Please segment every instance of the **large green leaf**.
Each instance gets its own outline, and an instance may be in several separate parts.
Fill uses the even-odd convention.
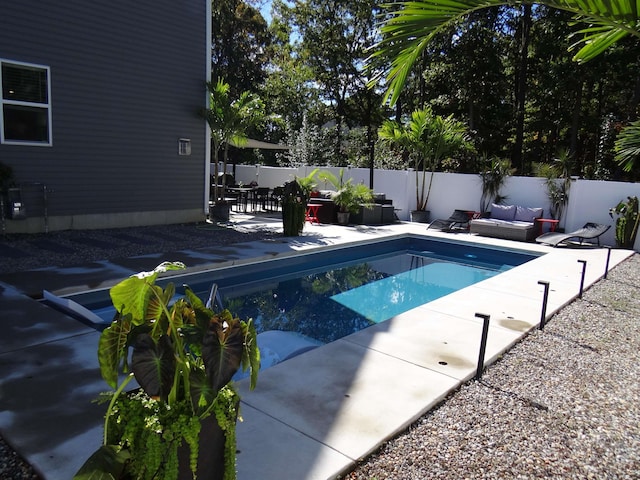
[[[213,311],[207,308],[200,298],[193,292],[191,288],[185,285],[185,296],[195,312],[195,323],[201,330],[202,334],[204,334],[208,328],[210,320],[213,316]]]
[[[137,381],[146,393],[151,397],[159,397],[166,401],[173,384],[176,365],[176,360],[174,355],[172,343],[169,337],[165,335],[161,336],[156,343],[149,334],[142,334],[138,336],[132,355],[132,370]]]
[[[115,480],[120,479],[126,462],[130,459],[130,454],[128,450],[122,449],[118,446],[114,445],[104,445],[91,455],[73,478],[73,480]]]
[[[143,323],[146,317],[150,297],[152,293],[152,289],[158,274],[171,270],[183,269],[186,266],[180,262],[164,262],[152,271],[148,272],[142,272],[128,278],[111,288],[110,295],[113,304],[117,311],[124,315],[131,314],[133,323],[137,325]]]
[[[415,62],[435,35],[463,17],[474,11],[494,6],[506,5],[517,6],[526,2],[503,0],[423,0],[394,2],[386,5],[386,19],[381,25],[382,40],[374,46],[374,50],[367,63],[371,66],[381,59],[388,62],[388,68],[372,79],[372,84],[385,80],[387,84],[385,99],[395,103]],[[638,0],[544,0],[537,3],[574,13],[576,21],[584,23],[588,26],[579,33],[580,37],[573,47],[582,46],[575,56],[576,61],[583,62],[592,59],[614,43],[628,35],[640,37],[638,12],[640,9]]]
[[[131,331],[131,315],[124,316],[116,313],[116,317],[110,326],[105,329],[101,334],[98,345],[98,357],[101,374],[108,385],[115,389],[118,382],[118,373],[121,362],[126,366],[128,343],[128,336]]]
[[[243,325],[244,335],[244,340],[245,346],[242,359],[242,371],[250,370],[250,389],[253,390],[257,382],[257,378],[260,367],[260,352],[257,343],[257,334],[254,322],[250,319]]]
[[[217,392],[230,381],[241,365],[244,347],[244,336],[240,322],[237,318],[233,318],[227,310],[212,319],[203,341],[202,356],[211,387]]]
[[[205,372],[202,369],[190,370],[190,394],[193,404],[193,408],[195,412],[200,412],[207,409],[214,401],[217,395],[217,390],[214,391],[209,382]]]

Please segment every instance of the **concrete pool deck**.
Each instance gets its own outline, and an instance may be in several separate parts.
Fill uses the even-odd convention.
[[[421,234],[548,254],[516,268],[261,372],[257,389],[251,392],[240,382],[243,422],[238,424],[238,479],[330,479],[345,471],[387,439],[400,432],[475,374],[482,324],[476,313],[491,315],[485,364],[490,363],[540,322],[543,288],[537,281],[550,282],[547,318],[578,295],[582,272],[581,260],[586,260],[585,289],[604,275],[608,249],[590,248],[552,248],[461,234],[427,233],[425,225],[404,223],[377,227],[340,227],[332,225],[307,225],[302,237],[138,257],[71,268],[50,269],[0,276],[0,302],[5,329],[0,344],[0,433],[47,479],[69,479],[101,441],[103,407],[90,403],[107,386],[100,378],[95,354],[98,332],[30,298],[45,289],[61,294],[93,288],[106,288],[132,273],[150,269],[165,260],[182,260],[194,270],[286,255],[304,250],[405,234]],[[610,269],[634,253],[612,249]],[[251,223],[270,220],[236,217],[241,225],[251,228]]]

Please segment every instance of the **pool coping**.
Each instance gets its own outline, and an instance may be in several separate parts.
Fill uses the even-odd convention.
[[[539,322],[542,287],[537,281],[550,281],[548,317],[578,296],[582,259],[588,260],[585,289],[604,275],[606,249],[556,249],[525,243],[525,249],[549,254],[414,310],[261,372],[257,389],[251,393],[240,380],[243,422],[238,424],[238,479],[327,479],[349,470],[356,461],[374,450],[385,440],[397,434],[474,375],[480,322],[474,315],[475,310],[492,315],[486,364],[491,363]],[[49,310],[27,296],[19,285],[3,284],[0,299],[8,319],[8,334],[0,343],[0,430],[5,438],[48,479],[69,479],[87,456],[100,444],[102,408],[91,406],[91,399],[106,387],[99,377],[95,352],[98,333],[61,314]],[[246,257],[231,262],[274,257],[274,245],[283,245],[280,254],[293,255],[301,251],[374,238],[413,235],[465,240],[474,243],[518,249],[519,243],[459,234],[426,233],[424,225],[401,224],[391,227],[359,229],[319,225],[305,227],[310,236],[279,242],[257,242],[245,249]],[[37,272],[36,285],[50,282],[57,277],[58,293],[91,285],[104,289],[133,270],[133,266],[157,261],[154,256],[137,263],[132,261],[89,268],[91,281],[87,282],[86,272],[55,271]],[[610,268],[631,255],[632,251],[612,250]],[[189,258],[200,258],[204,261],[189,272],[204,268],[211,253],[189,254]],[[424,349],[424,338],[437,347],[434,354]],[[417,327],[426,336],[421,340],[414,334]],[[455,337],[445,327],[455,325]],[[449,361],[440,365],[444,354]]]

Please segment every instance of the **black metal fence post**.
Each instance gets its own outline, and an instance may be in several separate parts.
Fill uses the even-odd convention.
[[[605,247],[607,250],[606,264],[605,267],[604,279],[607,279],[608,272],[609,268],[611,252],[611,246],[605,246]]]
[[[582,269],[581,280],[579,294],[579,298],[582,298],[584,286],[585,274],[586,270],[587,262],[586,260],[577,260],[578,263],[582,263],[583,264]]]
[[[490,316],[485,314],[477,313],[476,312],[475,317],[483,319],[483,327],[479,355],[476,374],[475,379],[480,381],[483,371],[484,365],[484,361],[486,349]]]
[[[547,281],[538,281],[538,285],[539,284],[544,286],[544,290],[542,308],[539,329],[543,330],[546,323],[546,316],[548,297],[550,283]]]

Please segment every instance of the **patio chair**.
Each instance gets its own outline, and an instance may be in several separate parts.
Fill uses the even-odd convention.
[[[254,192],[253,201],[254,212],[259,206],[261,210],[265,211],[269,209],[267,204],[269,203],[270,189],[266,187],[258,187]]]
[[[469,226],[469,221],[472,217],[469,212],[470,211],[464,210],[456,209],[450,217],[446,219],[438,219],[431,222],[427,229],[431,229],[445,232],[449,232],[459,230],[468,230]]]
[[[548,232],[536,238],[536,242],[553,246],[554,247],[564,243],[570,243],[571,239],[578,239],[581,246],[586,239],[596,239],[599,247],[600,244],[599,237],[607,231],[611,226],[588,222],[581,228],[571,232],[562,233],[558,232]]]
[[[270,197],[271,208],[276,211],[278,210],[282,201],[284,194],[284,187],[278,186],[273,188]]]

